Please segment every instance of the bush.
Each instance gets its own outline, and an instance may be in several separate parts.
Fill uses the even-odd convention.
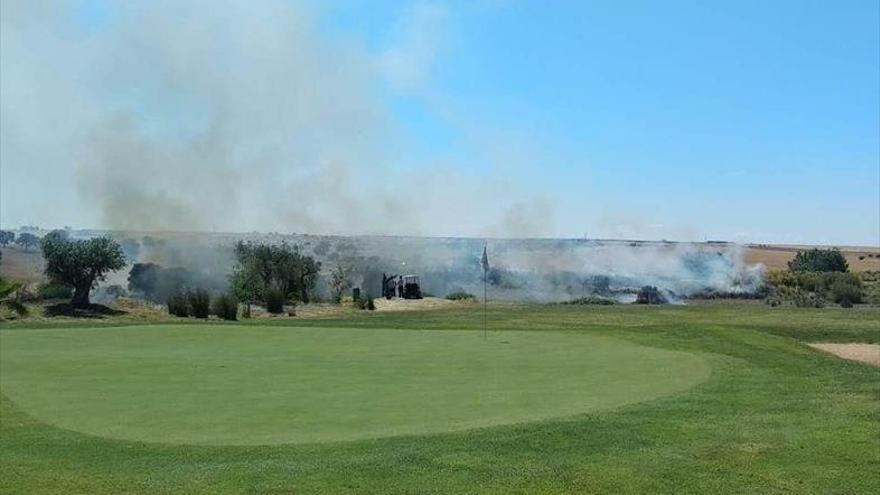
[[[354,301],[354,305],[356,309],[363,310],[367,310],[371,311],[375,310],[375,306],[374,299],[370,296],[365,296],[367,297],[362,297]]]
[[[49,283],[40,285],[38,292],[40,298],[45,300],[60,299],[71,299],[74,290],[69,286],[58,284]]]
[[[637,294],[636,304],[664,304],[668,303],[668,299],[663,295],[657,287],[653,286],[643,286]]]
[[[782,305],[783,301],[783,300],[780,296],[772,295],[774,296],[769,296],[765,299],[765,303],[770,306],[772,307],[776,307]]]
[[[850,305],[857,303],[861,303],[863,299],[863,295],[862,288],[858,285],[842,281],[836,281],[830,288],[831,300],[842,305],[846,302]]]
[[[836,248],[832,249],[813,249],[802,252],[798,251],[794,259],[788,263],[789,269],[793,272],[848,272],[848,265],[842,253]]]
[[[271,289],[266,292],[266,308],[269,313],[274,314],[282,314],[284,311],[284,307],[285,297],[283,292],[275,289]]]
[[[607,298],[595,296],[588,296],[575,299],[561,303],[567,305],[610,305],[617,304],[615,300]]]
[[[446,299],[456,301],[476,301],[476,296],[472,294],[462,291],[457,291],[446,295]]]
[[[188,317],[190,313],[188,299],[183,293],[177,293],[170,296],[167,300],[167,304],[169,313],[178,317]]]
[[[187,295],[189,305],[190,313],[193,317],[205,319],[209,317],[210,311],[210,297],[207,291],[203,290],[192,290]]]
[[[799,289],[796,289],[791,292],[791,298],[796,307],[803,308],[820,308],[824,307],[825,303],[824,299],[820,296],[814,293],[804,291]]]
[[[238,308],[238,300],[233,296],[225,294],[215,298],[212,304],[212,313],[225,320],[232,321],[237,320]]]

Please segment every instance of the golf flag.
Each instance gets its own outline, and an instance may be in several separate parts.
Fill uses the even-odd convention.
[[[487,332],[487,281],[489,266],[487,251],[487,245],[484,245],[484,248],[481,260],[481,263],[484,274],[484,319],[483,317],[484,329],[483,335],[484,337],[484,341],[486,340]]]

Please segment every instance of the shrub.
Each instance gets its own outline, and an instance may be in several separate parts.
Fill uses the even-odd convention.
[[[836,248],[832,249],[813,249],[805,251],[798,251],[794,259],[788,263],[789,269],[793,272],[848,272],[848,265],[842,253]]]
[[[371,310],[369,311],[375,310],[375,306],[374,299],[370,296],[366,296],[353,301],[354,303],[354,307],[360,310]]]
[[[476,296],[472,294],[462,291],[458,291],[447,294],[446,299],[456,301],[471,301],[476,300]]]
[[[783,299],[779,296],[772,295],[774,296],[769,296],[765,299],[765,303],[771,307],[775,307],[779,306],[783,303]]]
[[[656,286],[643,286],[637,294],[636,304],[665,304],[669,302]]]
[[[791,292],[791,298],[796,307],[803,308],[820,308],[824,307],[825,303],[824,299],[819,295],[799,289],[796,289]]]
[[[45,300],[60,299],[71,299],[74,290],[68,286],[60,284],[49,283],[40,285],[38,291],[40,298]]]
[[[863,299],[863,295],[862,288],[858,285],[842,281],[836,281],[830,288],[831,299],[835,302],[842,304],[846,302],[850,304],[861,303]]]
[[[187,298],[191,315],[197,318],[207,319],[210,313],[210,297],[207,291],[199,289],[188,292]]]
[[[274,314],[280,314],[284,312],[284,307],[285,297],[282,291],[274,289],[271,289],[266,292],[266,308],[269,313]]]
[[[765,282],[770,285],[775,287],[794,286],[797,284],[797,277],[791,271],[785,270],[772,270],[765,273]]]
[[[610,305],[617,304],[615,300],[607,298],[595,296],[586,296],[561,303],[567,305]]]
[[[190,313],[188,299],[183,293],[175,293],[168,297],[167,304],[169,313],[175,316],[182,317],[188,317]]]
[[[853,303],[851,302],[847,299],[848,300],[843,300],[840,304],[841,307],[844,308],[851,308],[853,307]]]
[[[232,295],[225,294],[216,297],[212,304],[212,313],[225,320],[232,321],[237,320],[238,306],[238,300]]]

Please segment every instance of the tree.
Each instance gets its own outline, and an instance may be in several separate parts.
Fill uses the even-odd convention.
[[[848,265],[845,258],[838,248],[832,249],[812,249],[805,251],[798,251],[794,259],[788,262],[789,270],[793,272],[848,272]]]
[[[330,272],[330,284],[333,290],[334,302],[338,303],[341,302],[343,293],[351,287],[350,276],[352,269],[350,266],[339,264]]]
[[[118,243],[107,237],[100,237],[87,240],[68,240],[62,232],[54,231],[45,236],[42,242],[43,255],[46,261],[45,273],[53,282],[70,286],[75,289],[71,302],[72,306],[80,308],[89,306],[89,294],[97,282],[103,280],[109,272],[121,269],[125,266],[125,257]]]
[[[40,238],[33,234],[26,232],[19,234],[15,242],[18,245],[22,247],[25,251],[29,251],[33,247],[40,245]]]
[[[15,235],[13,231],[0,230],[0,245],[5,246],[11,243],[15,240]]]
[[[297,298],[308,303],[310,291],[314,288],[321,265],[311,257],[302,254],[299,246],[293,246],[283,243],[276,245],[239,242],[235,248],[237,262],[230,280],[231,290],[243,303],[265,302],[269,293],[281,293],[284,298]]]

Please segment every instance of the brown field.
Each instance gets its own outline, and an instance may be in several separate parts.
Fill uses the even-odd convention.
[[[27,283],[39,282],[43,278],[44,262],[43,258],[39,250],[33,249],[29,251],[25,251],[16,247],[2,247],[0,251],[2,251],[2,260],[0,260],[0,277]]]
[[[771,270],[787,270],[787,264],[795,255],[798,250],[810,249],[816,246],[789,246],[767,245],[748,245],[745,255],[746,263],[761,263]],[[872,247],[843,247],[841,250],[849,265],[850,270],[855,272],[874,271],[880,271],[880,248]]]

